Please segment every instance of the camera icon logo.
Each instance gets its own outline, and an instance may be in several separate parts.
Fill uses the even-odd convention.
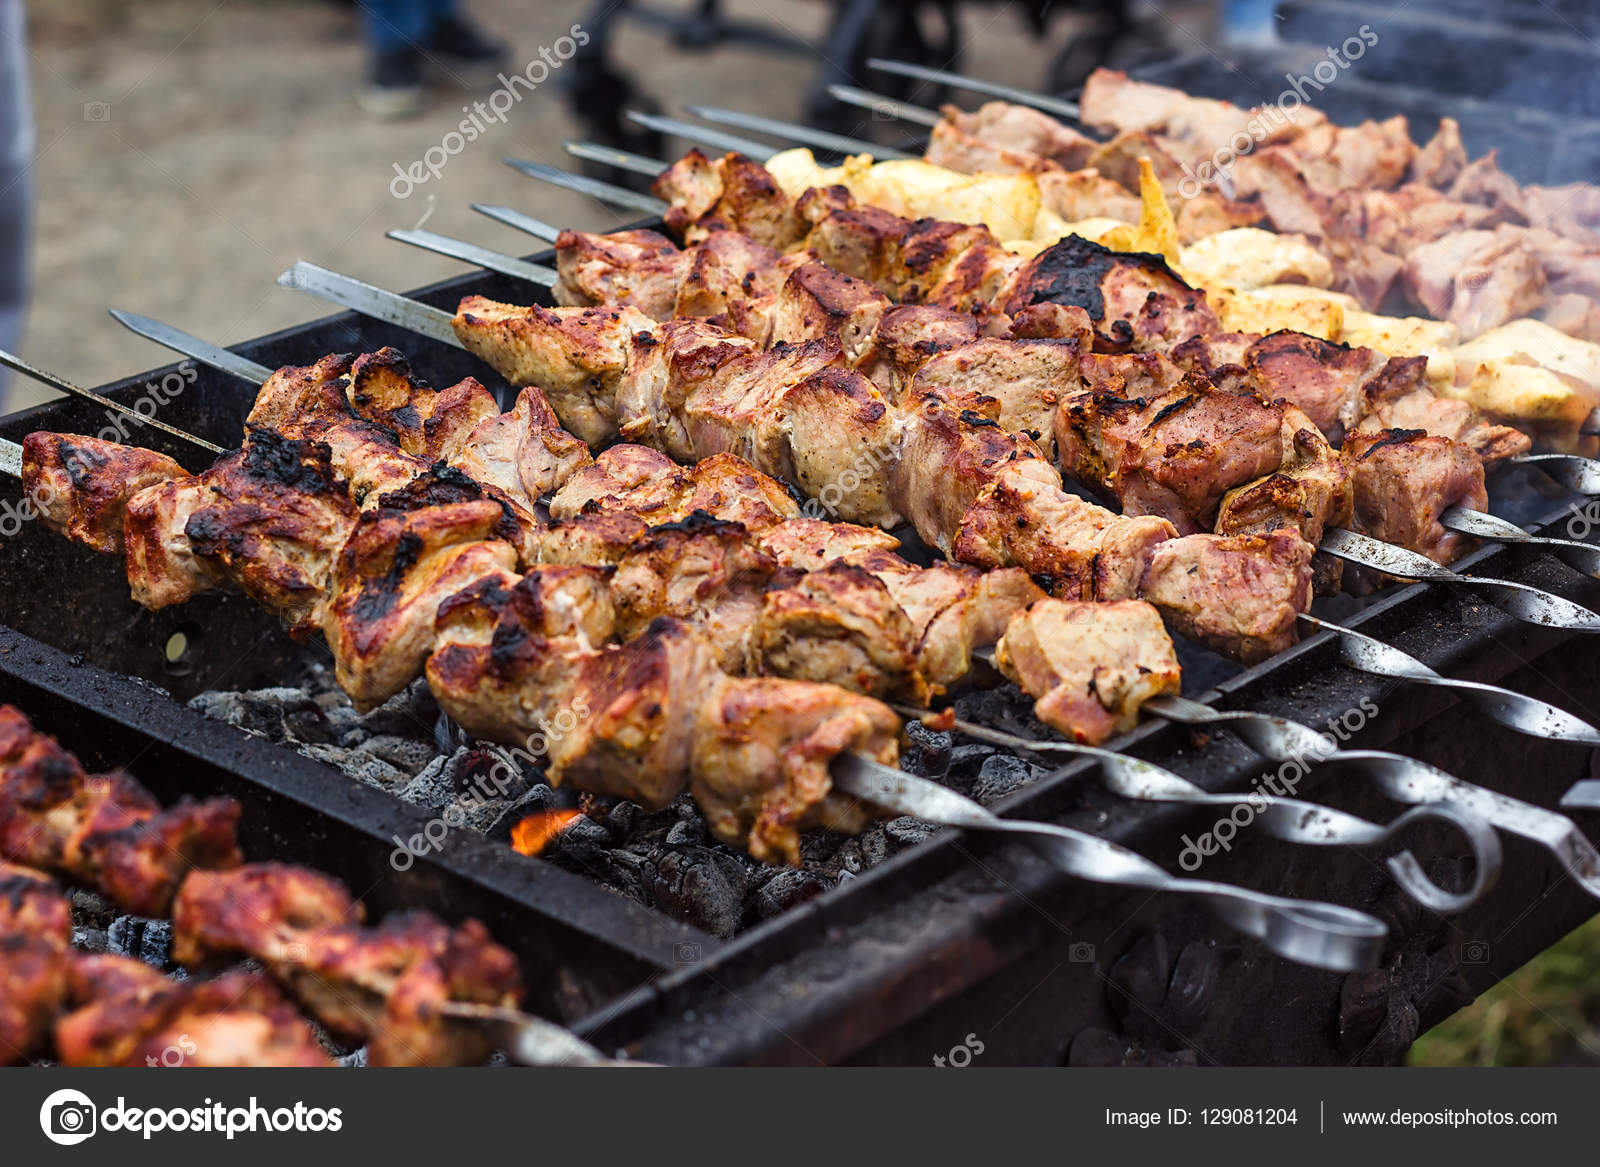
[[[1096,948],[1092,943],[1084,942],[1075,942],[1069,947],[1068,954],[1069,961],[1075,963],[1093,963],[1096,958]]]
[[[673,959],[675,963],[684,964],[698,963],[702,956],[702,946],[698,942],[686,941],[680,941],[673,944]]]
[[[1479,940],[1468,940],[1461,945],[1459,963],[1464,964],[1484,964],[1488,962],[1490,955],[1490,947],[1487,942]]]
[[[62,1089],[49,1094],[40,1108],[40,1125],[45,1136],[58,1145],[72,1146],[85,1141],[97,1132],[97,1107],[83,1092],[72,1089]]]
[[[83,108],[83,117],[85,122],[92,123],[103,123],[111,121],[111,107],[109,103],[101,101],[86,102]]]

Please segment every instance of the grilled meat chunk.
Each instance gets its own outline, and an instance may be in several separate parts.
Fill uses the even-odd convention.
[[[652,187],[657,196],[672,204],[665,215],[667,227],[692,244],[717,230],[736,230],[775,250],[785,251],[799,243],[804,233],[786,194],[767,170],[739,153],[712,160],[698,150],[692,150],[657,177]]]
[[[1194,535],[1162,542],[1155,547],[1139,595],[1157,606],[1168,625],[1179,633],[1248,663],[1258,662],[1294,644],[1297,613],[1307,610],[1310,600],[1312,547],[1292,530],[1278,530],[1270,533],[1235,536]]]
[[[437,392],[415,376],[407,359],[397,350],[387,347],[358,357],[353,361],[346,390],[347,399],[358,416],[390,429],[398,436],[401,448],[408,455],[429,462],[453,459],[464,442],[483,424],[501,416],[494,394],[472,377]]]
[[[983,397],[993,398],[1000,405],[996,419],[1003,430],[1026,434],[1039,448],[1045,459],[1054,459],[1055,443],[1053,428],[1057,402],[1070,385],[1077,370],[1079,347],[1073,339],[1020,340],[981,338],[930,357],[916,373],[904,394],[914,399],[925,394],[936,397],[958,412],[964,409],[984,412]]]
[[[1276,331],[1251,345],[1245,352],[1244,363],[1257,393],[1266,401],[1281,399],[1299,408],[1336,444],[1342,442],[1345,432],[1357,424],[1366,411],[1365,387],[1388,366],[1388,358],[1370,349],[1353,348],[1300,333]]]
[[[197,803],[185,800],[165,811],[149,792],[123,771],[91,775],[53,739],[37,732],[15,707],[0,706],[0,859],[61,873],[92,887],[134,914],[162,915],[178,883],[191,868],[227,868],[241,862],[235,831],[240,808],[232,799],[219,798]]]
[[[1456,324],[1467,341],[1514,318],[1535,315],[1544,301],[1546,277],[1539,259],[1525,244],[1525,229],[1503,224],[1493,230],[1459,231],[1411,250],[1405,261],[1405,280],[1412,297],[1437,318]]]
[[[1309,544],[1316,547],[1328,525],[1348,524],[1354,497],[1349,464],[1302,411],[1283,402],[1279,436],[1281,445],[1279,466],[1264,477],[1229,490],[1221,500],[1213,530],[1222,535],[1266,533],[1282,529],[1295,530]]]
[[[495,414],[474,428],[453,453],[449,463],[479,483],[495,487],[531,512],[543,498],[594,462],[586,445],[561,427],[555,413],[539,389],[529,386],[520,392],[513,410]]]
[[[303,1017],[269,980],[257,973],[229,972],[213,980],[173,982],[133,958],[109,955],[79,957],[72,970],[72,998],[82,1006],[58,1020],[54,1038],[63,1063],[70,1066],[139,1066],[167,1064],[168,1050],[182,1049],[185,1067],[273,1066],[290,1067],[326,1067],[334,1064]]]
[[[189,477],[180,464],[156,452],[80,435],[39,432],[28,434],[23,443],[22,480],[25,496],[33,502],[48,527],[100,553],[121,554],[124,549],[124,523],[129,501],[148,487]]]
[[[1081,169],[1099,143],[1049,115],[1027,107],[1003,101],[989,101],[970,114],[952,105],[941,106],[942,120],[932,134],[926,160],[965,173],[1039,169],[1043,166],[1055,166],[1069,171]],[[995,165],[1014,158],[1013,165]]]
[[[618,444],[602,452],[591,467],[576,474],[558,491],[550,506],[551,515],[559,519],[594,513],[636,515],[650,526],[682,521],[698,510],[743,525],[747,530],[759,532],[800,514],[799,506],[784,486],[734,454],[718,454],[689,466],[680,466],[664,454],[644,446]]]
[[[1134,726],[1140,706],[1149,698],[1180,690],[1180,670],[1173,645],[1156,609],[1142,600],[1126,600],[1103,603],[1042,599],[1012,620],[994,651],[1001,671],[1031,694],[1039,694],[1034,710],[1038,719],[1075,741],[1097,744]]]
[[[43,1047],[56,1014],[67,998],[71,960],[72,921],[69,902],[49,878],[30,868],[0,862],[0,1067],[28,1059]]]
[[[1475,545],[1472,539],[1444,528],[1438,518],[1447,507],[1457,505],[1480,511],[1488,508],[1482,461],[1467,447],[1443,437],[1429,435],[1419,430],[1383,430],[1351,434],[1344,448],[1351,465],[1354,489],[1354,527],[1360,532],[1419,552],[1439,563],[1448,564]]]
[[[668,238],[651,230],[622,231],[604,235],[564,230],[556,239],[558,281],[553,290],[556,303],[561,306],[628,305],[655,319],[671,318],[690,256]]]

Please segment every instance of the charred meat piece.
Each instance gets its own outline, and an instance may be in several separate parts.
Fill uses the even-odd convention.
[[[189,477],[177,462],[156,452],[80,435],[34,432],[23,441],[22,480],[25,496],[33,502],[48,527],[100,553],[121,554],[124,548],[124,523],[129,501],[146,488]]]
[[[995,649],[996,662],[1003,673],[1036,697],[1035,716],[1072,740],[1096,745],[1134,726],[1141,704],[1152,697],[1180,690],[1180,672],[1172,642],[1156,609],[1142,600],[1127,600],[1102,603],[1042,599],[1012,620]]]
[[[697,511],[743,525],[747,530],[759,532],[800,514],[799,507],[785,486],[735,455],[722,453],[687,466],[678,465],[664,454],[644,446],[618,444],[604,451],[591,467],[570,478],[551,503],[551,514],[558,519],[581,515],[630,513],[652,526],[681,521]]]
[[[1448,530],[1440,522],[1440,514],[1452,504],[1479,511],[1488,508],[1482,461],[1465,445],[1418,430],[1384,430],[1351,434],[1343,448],[1351,466],[1354,486],[1354,528],[1362,533],[1419,552],[1442,564],[1448,564],[1475,545],[1471,538]]]
[[[416,377],[407,359],[396,349],[385,347],[377,352],[358,356],[352,364],[346,396],[355,412],[364,419],[385,426],[397,435],[404,453],[425,461],[452,460],[459,447],[480,425],[500,415],[494,396],[479,382],[471,377],[438,392]]]
[[[165,811],[149,792],[123,771],[91,775],[53,739],[40,733],[13,707],[0,705],[0,858],[68,876],[96,889],[132,913],[157,916],[164,912],[178,883],[191,868],[228,868],[241,862],[235,831],[240,808],[232,799],[219,798],[197,803],[185,800]]]
[[[0,863],[0,1066],[21,1062],[41,1049],[49,1036],[51,1025],[67,997],[71,960],[72,921],[69,902],[49,878],[30,868]]]

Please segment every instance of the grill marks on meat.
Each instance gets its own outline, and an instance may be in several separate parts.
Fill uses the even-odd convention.
[[[25,495],[36,503],[46,523],[75,541],[102,553],[121,554],[124,548],[123,531],[128,502],[145,488],[189,476],[176,461],[153,451],[80,435],[37,432],[27,436],[23,443],[22,479]]]
[[[520,974],[514,958],[474,919],[453,928],[423,913],[394,913],[372,928],[361,926],[361,907],[335,882],[303,868],[258,863],[231,872],[191,877],[174,905],[174,958],[187,964],[240,954],[257,958],[310,1011],[338,1035],[368,1042],[368,1063],[377,1066],[460,1065],[481,1062],[492,1049],[485,1029],[444,1016],[439,1007],[446,1002],[512,1008],[520,998]]]
[[[99,890],[127,910],[141,915],[159,915],[165,910],[178,883],[191,868],[226,868],[241,862],[234,831],[240,808],[232,800],[219,798],[196,803],[186,801],[166,810],[142,787],[124,772],[88,775],[75,757],[51,738],[37,732],[18,710],[0,705],[0,859],[67,875]]]
[[[1034,712],[1039,719],[1075,741],[1096,745],[1134,726],[1143,701],[1180,690],[1180,672],[1173,645],[1154,606],[1138,600],[1092,603],[1042,599],[1011,623],[995,650],[996,662],[1001,671],[1031,694],[1038,694]]]
[[[703,635],[674,618],[657,618],[637,639],[596,649],[577,637],[550,638],[511,595],[528,587],[523,580],[503,600],[498,593],[459,598],[439,615],[439,647],[426,666],[431,687],[447,711],[473,733],[524,746],[535,733],[547,740],[551,781],[663,806],[688,787],[717,837],[766,860],[798,861],[798,831],[818,824],[859,830],[864,811],[832,793],[826,763],[848,749],[893,763],[899,722],[887,708],[867,698],[800,681],[730,677],[716,666],[716,651]]]
[[[1474,545],[1473,539],[1445,529],[1438,516],[1452,504],[1479,511],[1488,508],[1482,463],[1466,446],[1415,430],[1382,430],[1351,434],[1344,447],[1352,467],[1354,491],[1354,525],[1358,531],[1421,552],[1442,565],[1450,563]]]

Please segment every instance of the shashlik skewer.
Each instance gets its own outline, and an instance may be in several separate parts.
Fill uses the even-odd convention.
[[[1109,599],[1138,595],[1153,601],[1184,635],[1249,659],[1260,659],[1292,640],[1293,616],[1309,598],[1309,549],[1293,534],[1172,538],[1170,523],[1155,517],[1122,518],[1066,492],[1030,441],[1003,433],[991,417],[925,400],[918,409],[892,411],[865,377],[838,369],[837,341],[820,341],[779,355],[754,351],[754,345],[690,320],[661,328],[669,344],[654,344],[656,326],[641,314],[600,310],[573,319],[577,331],[595,330],[595,348],[553,354],[556,366],[521,341],[539,339],[542,324],[565,319],[549,310],[492,306],[484,316],[461,320],[465,331],[492,346],[508,341],[507,361],[521,361],[568,391],[560,407],[578,434],[598,443],[616,434],[617,401],[638,412],[624,419],[643,437],[690,458],[731,443],[769,470],[815,491],[850,474],[858,488],[840,497],[839,517],[892,522],[904,507],[927,541],[985,569],[1017,565],[1051,578],[1058,593]],[[376,293],[384,295],[383,318],[403,318],[412,301],[302,263],[281,282],[363,311]],[[1223,595],[1245,574],[1252,576],[1252,606],[1230,608]],[[678,386],[664,418],[654,408],[663,386]],[[795,373],[787,382],[766,367],[779,358]],[[723,393],[745,395],[733,413]],[[638,392],[637,401],[620,395],[623,381]],[[630,371],[629,356],[636,347],[644,356]],[[432,330],[434,321],[417,319],[412,326]],[[566,338],[555,328],[547,334],[558,345]],[[633,325],[648,340],[632,343]],[[762,394],[784,398],[759,405]]]

